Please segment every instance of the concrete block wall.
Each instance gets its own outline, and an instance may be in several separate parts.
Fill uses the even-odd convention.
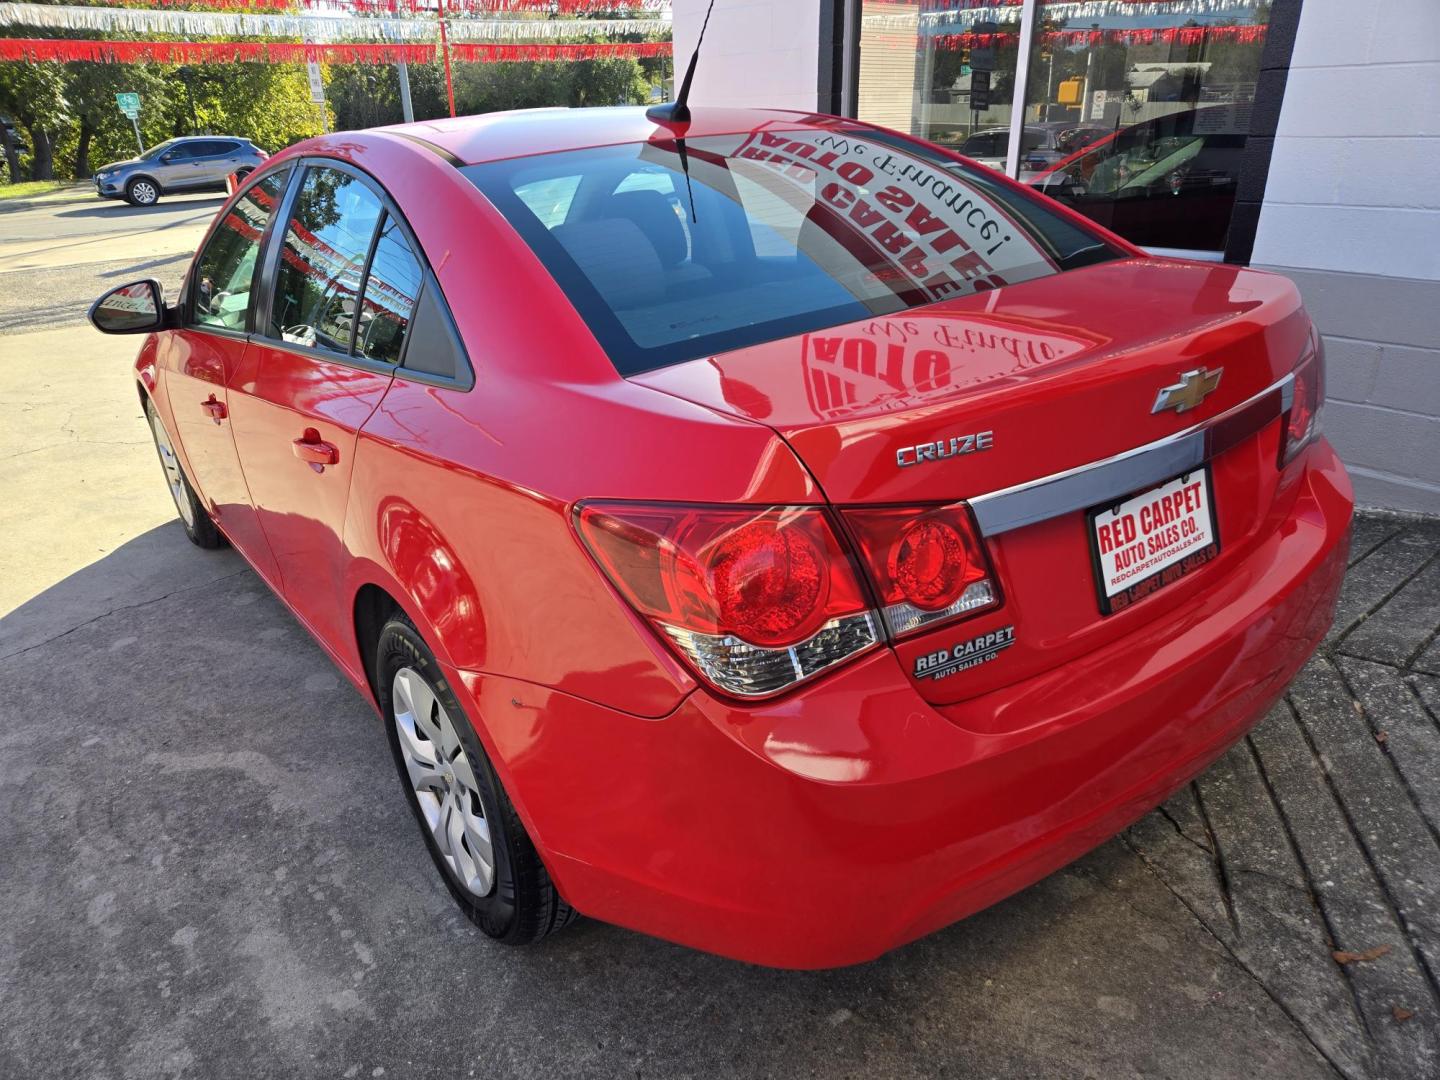
[[[1303,0],[1251,264],[1285,273],[1297,282],[1327,345],[1329,381],[1325,429],[1350,469],[1363,504],[1440,514],[1440,0]]]

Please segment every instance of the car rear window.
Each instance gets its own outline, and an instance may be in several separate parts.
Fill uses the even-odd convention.
[[[907,142],[812,128],[677,140],[671,137],[469,166],[463,170],[518,231],[567,294],[623,375],[1049,275],[1123,254],[1095,234],[993,177]]]

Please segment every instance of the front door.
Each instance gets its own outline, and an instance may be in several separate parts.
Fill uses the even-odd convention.
[[[350,603],[342,594],[347,556],[343,542],[344,519],[358,433],[393,381],[393,365],[386,357],[370,358],[354,347],[365,275],[383,215],[381,199],[360,175],[339,168],[311,165],[305,171],[277,251],[272,251],[273,298],[268,316],[228,389],[237,446],[250,491],[278,564],[286,598],[316,634],[337,647],[352,634]]]
[[[249,495],[232,434],[227,383],[242,372],[248,349],[247,330],[262,237],[282,195],[289,170],[281,169],[262,178],[243,195],[210,234],[193,268],[183,306],[182,328],[163,336],[159,363],[177,439],[193,485],[223,532],[262,574],[278,587],[274,560]]]
[[[180,142],[161,155],[152,167],[155,177],[166,192],[188,190],[192,185],[194,144],[190,142]]]

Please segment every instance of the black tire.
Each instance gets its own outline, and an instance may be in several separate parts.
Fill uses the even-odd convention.
[[[152,401],[146,398],[145,411],[165,479],[176,505],[177,512],[189,540],[199,548],[211,550],[225,546],[226,541],[191,485],[178,458],[173,463],[167,463],[166,448],[162,444],[162,439],[170,445],[170,451],[173,455],[173,445]]]
[[[158,183],[147,177],[136,177],[128,181],[125,188],[125,197],[130,204],[139,207],[146,207],[155,205],[159,201],[160,189]]]
[[[400,782],[431,856],[452,897],[470,921],[491,938],[508,945],[532,944],[576,921],[578,913],[560,896],[465,714],[427,645],[407,618],[400,614],[384,624],[377,643],[375,667],[379,700]],[[466,756],[473,763],[483,815],[489,826],[494,858],[494,884],[487,896],[478,897],[461,883],[438,847],[409,778],[398,737],[393,687],[396,673],[404,667],[414,671],[422,678],[451,718]]]

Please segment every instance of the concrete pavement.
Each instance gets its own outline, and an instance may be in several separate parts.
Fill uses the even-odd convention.
[[[154,207],[134,207],[120,200],[101,200],[91,190],[51,194],[10,209],[0,202],[0,272],[32,271],[126,259],[132,264],[194,251],[198,239],[225,199],[221,194],[198,194],[163,197]]]
[[[1376,516],[1361,521],[1333,642],[1256,733],[1166,807],[1066,869],[984,913],[863,967],[809,975],[754,969],[585,920],[534,950],[509,951],[490,944],[459,915],[426,859],[374,715],[235,553],[191,548],[174,520],[127,370],[136,341],[95,335],[68,306],[92,271],[94,292],[127,279],[122,258],[55,266],[46,289],[12,289],[21,276],[0,253],[0,319],[49,305],[51,330],[0,334],[0,924],[0,1077],[799,1076],[1420,1078],[1440,1075],[1436,972],[1440,970],[1440,725],[1440,524]]]

